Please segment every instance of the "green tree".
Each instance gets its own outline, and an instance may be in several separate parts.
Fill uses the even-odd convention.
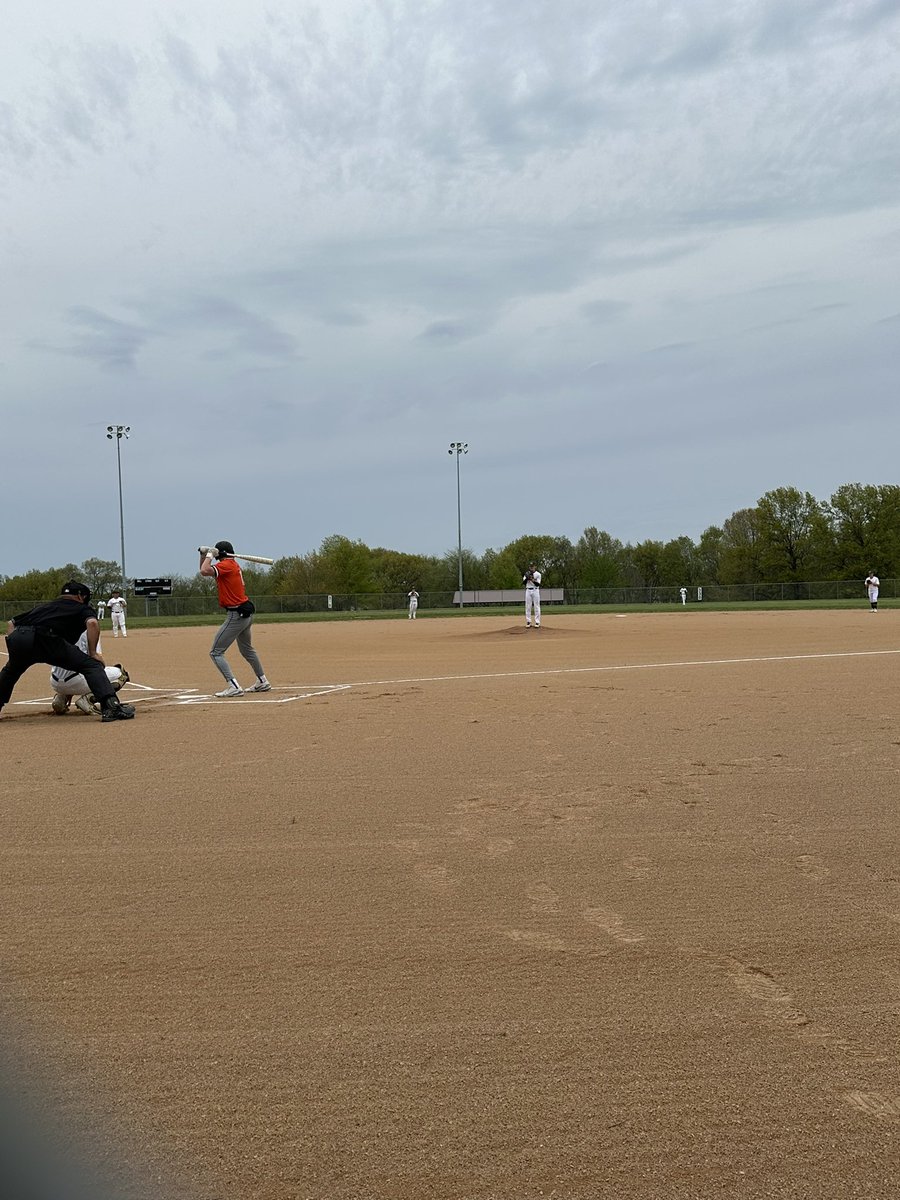
[[[691,586],[702,581],[698,578],[697,561],[697,547],[687,535],[671,540],[664,545],[660,559],[659,570],[661,586],[679,587],[684,585]]]
[[[661,585],[664,550],[664,544],[660,541],[648,539],[630,548],[630,558],[635,586],[646,587],[655,587]]]
[[[574,565],[576,584],[578,588],[590,589],[612,588],[621,586],[623,579],[623,543],[606,532],[592,526],[585,529],[574,548]]]
[[[864,485],[856,483],[843,485],[831,497],[826,507],[834,538],[835,572],[840,578],[864,577],[871,569],[884,576],[896,576],[900,561],[900,489],[897,485]]]
[[[696,562],[696,568],[697,576],[694,582],[702,584],[707,583],[712,584],[720,582],[719,572],[724,534],[723,529],[717,526],[709,526],[702,534],[697,545]]]
[[[441,558],[439,568],[435,573],[434,580],[436,585],[432,590],[457,592],[459,584],[459,547],[447,551]],[[483,561],[476,556],[473,551],[464,547],[462,551],[463,581],[463,591],[482,589],[491,585],[487,582]]]
[[[532,563],[536,563],[544,578],[544,587],[572,587],[575,576],[575,550],[568,538],[549,535],[526,535],[511,542],[492,558],[489,582],[485,586],[502,589],[513,589],[522,586],[522,579],[525,569]]]
[[[761,562],[766,580],[772,582],[787,582],[814,578],[817,568],[820,572],[832,557],[830,529],[824,506],[809,492],[802,492],[792,487],[783,487],[767,492],[757,504],[757,520],[762,550]]]
[[[184,596],[200,596],[216,593],[215,580],[203,577],[198,574],[189,576],[175,575],[171,576],[172,581],[173,595]]]
[[[747,508],[736,512],[724,522],[719,548],[719,582],[723,584],[755,583],[763,580],[763,545],[759,525],[759,515],[756,509]]]
[[[554,537],[550,553],[546,559],[543,574],[546,578],[545,586],[554,587],[563,587],[567,592],[574,589],[577,575],[577,559],[575,547],[569,538],[562,536]]]
[[[269,573],[268,582],[272,594],[281,596],[323,594],[326,590],[321,583],[318,565],[318,555],[314,552],[301,556],[287,556],[275,561]]]
[[[382,548],[375,548],[371,552],[372,576],[375,590],[385,593],[401,592],[406,593],[414,586],[421,592],[423,588],[423,580],[427,578],[431,564],[426,556],[409,554]]]
[[[511,589],[520,586],[523,571],[518,564],[515,551],[509,547],[505,547],[499,551],[492,550],[483,560],[486,570],[486,587],[493,589]]]
[[[120,565],[114,561],[89,558],[84,561],[81,568],[81,578],[91,588],[94,598],[108,597],[112,588],[119,586],[121,582],[121,572]]]
[[[79,577],[79,568],[70,563],[61,567],[44,570],[32,570],[24,574],[6,579],[0,588],[0,599],[18,602],[25,602],[32,605],[52,599],[60,594],[63,586],[68,580]]]
[[[335,534],[324,539],[318,551],[318,566],[324,591],[333,594],[359,594],[374,591],[371,551],[362,541],[353,541],[342,535]]]

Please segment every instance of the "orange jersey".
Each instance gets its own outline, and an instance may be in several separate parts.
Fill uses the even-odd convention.
[[[241,568],[233,558],[224,558],[213,564],[216,574],[217,589],[220,607],[228,609],[237,607],[248,599],[245,589]]]

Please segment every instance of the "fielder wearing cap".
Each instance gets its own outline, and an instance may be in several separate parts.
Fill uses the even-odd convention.
[[[870,611],[877,611],[878,600],[880,585],[880,578],[871,570],[865,581],[865,584],[870,604]]]
[[[525,585],[525,621],[526,627],[531,628],[533,618],[534,628],[539,628],[541,621],[540,588],[542,577],[541,572],[537,569],[536,564],[531,563],[522,578]]]

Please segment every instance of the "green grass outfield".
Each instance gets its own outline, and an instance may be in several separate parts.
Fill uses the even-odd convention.
[[[683,612],[685,616],[713,612],[795,610],[852,610],[869,611],[866,600],[774,600],[767,601],[707,602],[635,604],[557,605],[544,604],[542,616],[546,622],[552,622],[554,616],[591,613],[602,614],[653,614]],[[391,610],[291,613],[255,613],[255,624],[335,621],[408,620],[407,609]],[[127,616],[128,628],[164,628],[186,626],[219,626],[222,622],[223,616],[219,613],[178,616]],[[418,609],[417,619],[484,616],[521,617],[524,610],[523,604],[511,605],[466,606],[462,608]],[[894,608],[898,601],[879,602],[879,610]],[[103,630],[109,636],[110,627],[104,619]]]

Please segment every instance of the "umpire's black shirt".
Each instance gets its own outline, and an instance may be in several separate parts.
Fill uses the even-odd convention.
[[[17,628],[30,626],[45,633],[56,634],[74,646],[86,628],[87,620],[97,619],[97,613],[91,606],[73,598],[60,597],[12,618],[13,623]]]

